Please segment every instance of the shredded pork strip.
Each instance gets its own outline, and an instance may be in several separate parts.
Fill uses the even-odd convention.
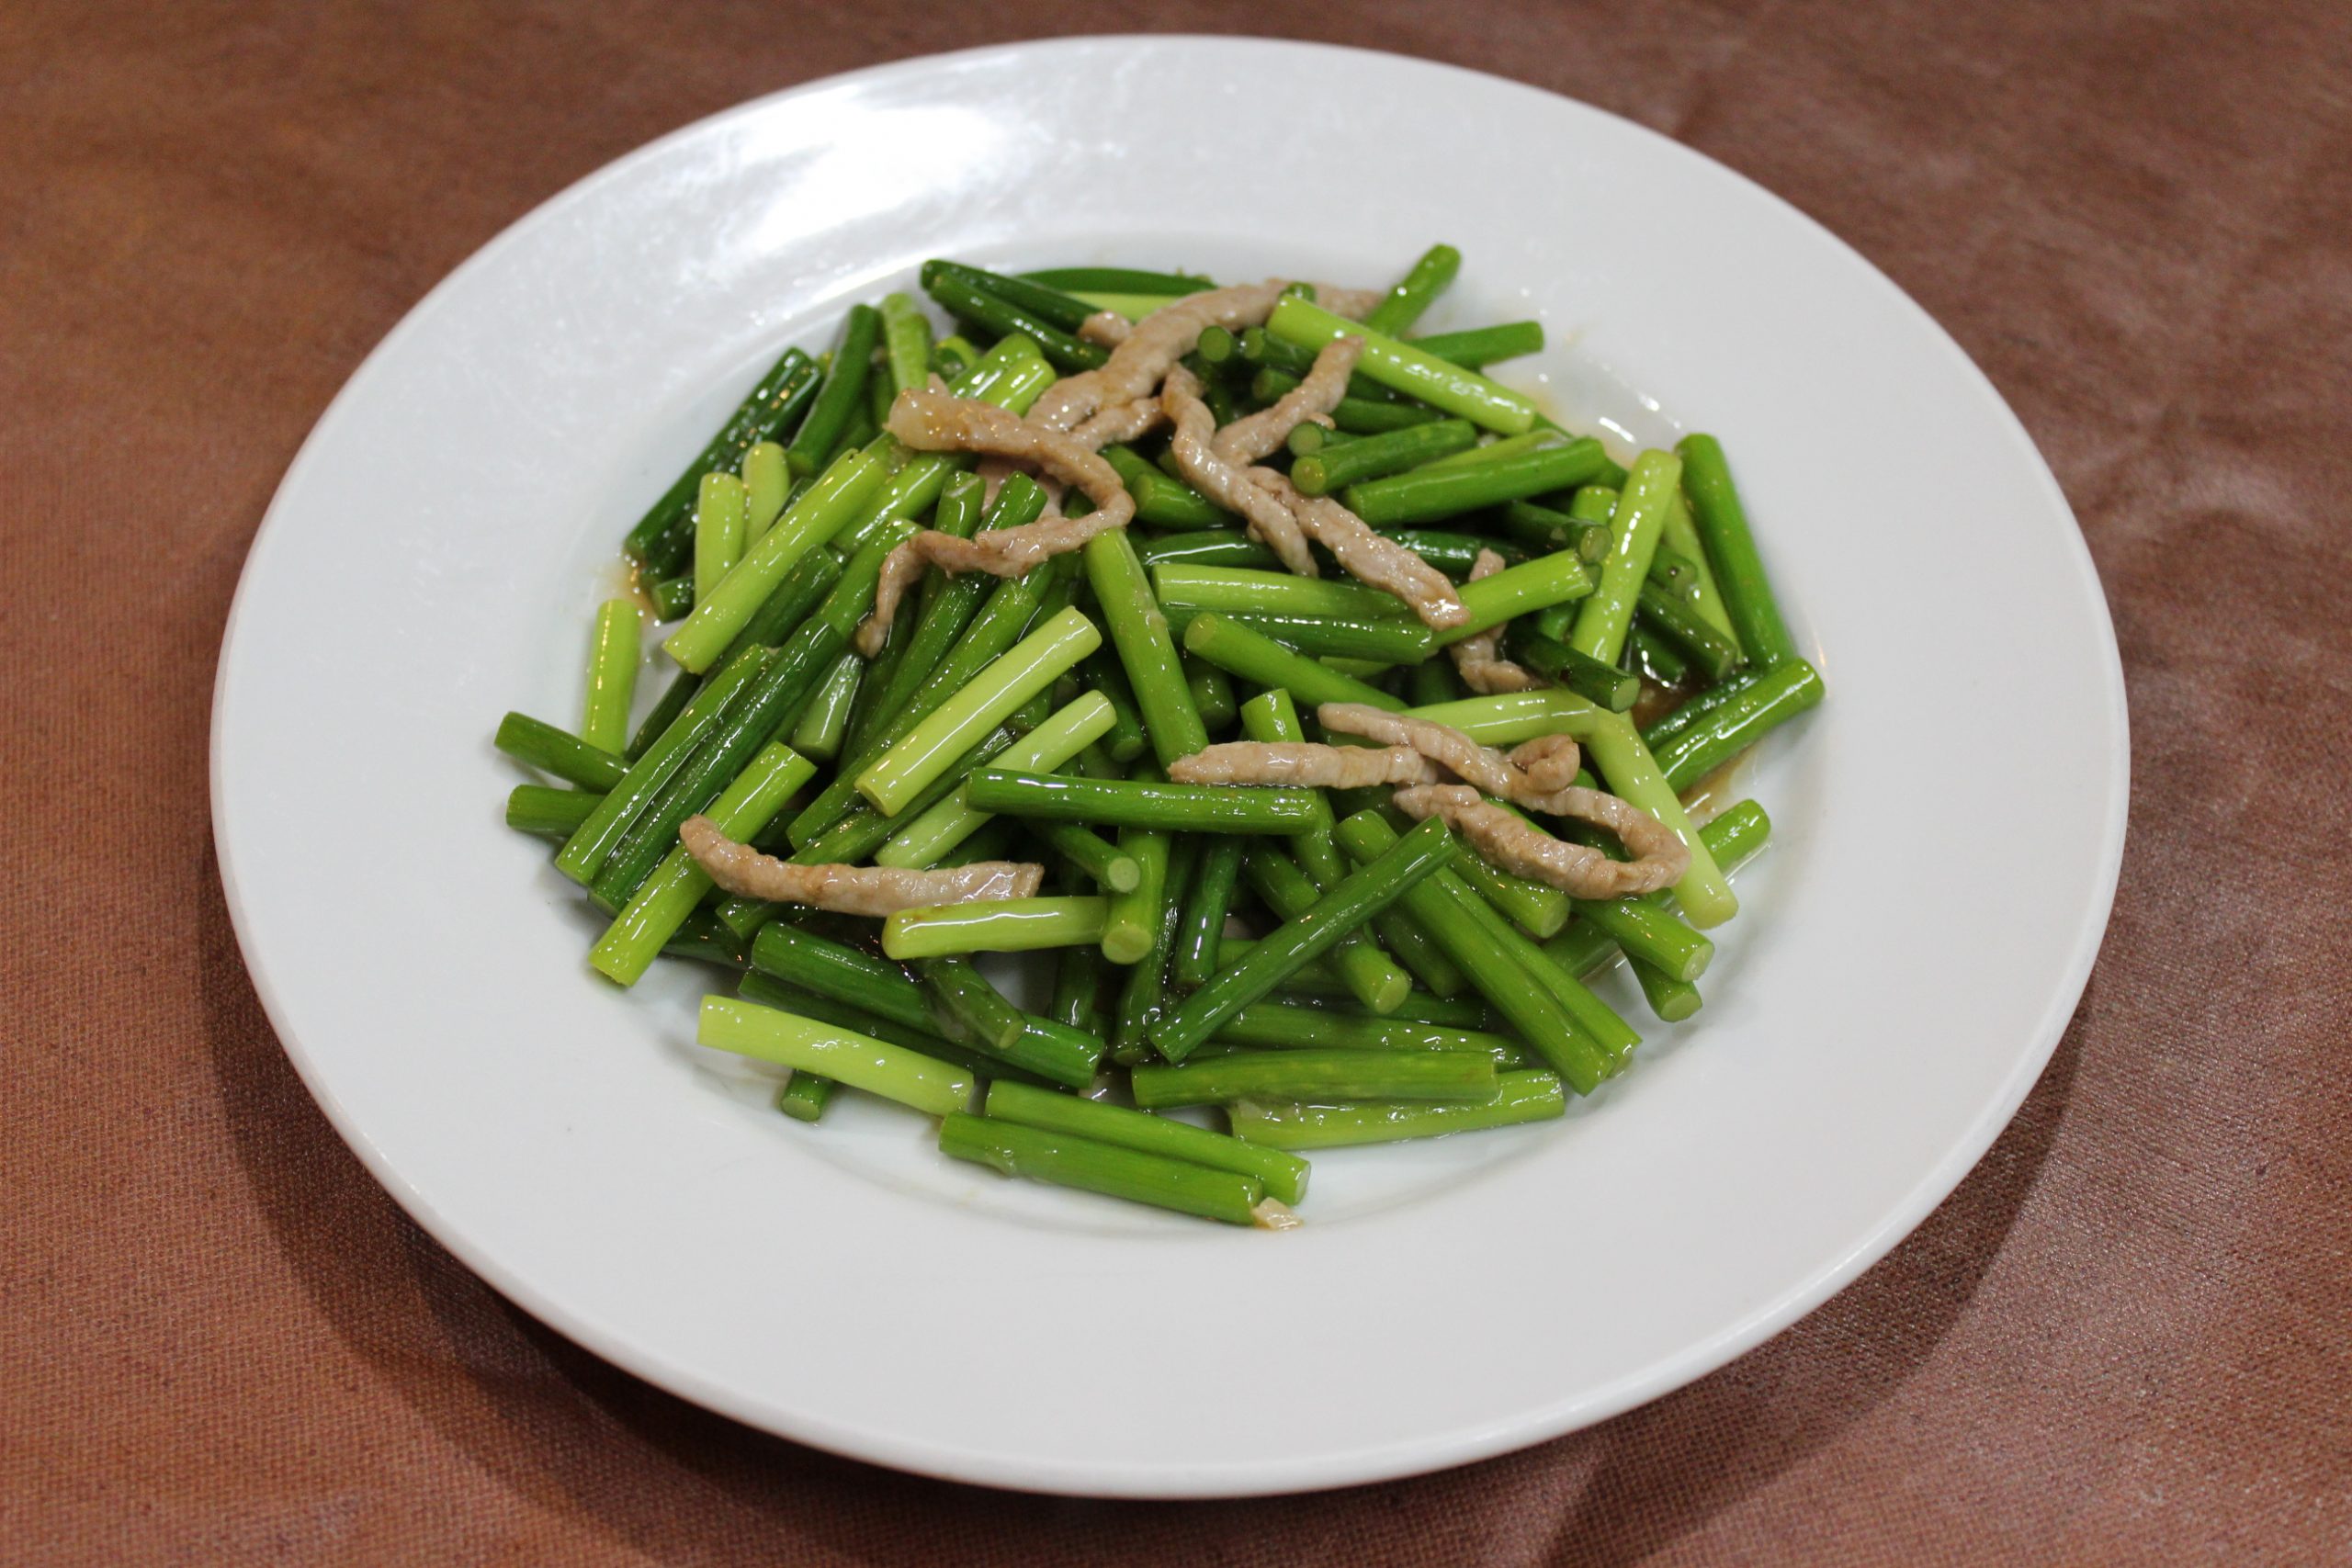
[[[1090,450],[1099,450],[1102,446],[1133,441],[1166,423],[1167,416],[1158,397],[1148,397],[1102,411],[1081,423],[1069,434]]]
[[[1574,786],[1580,761],[1580,747],[1570,736],[1555,734],[1534,738],[1511,750],[1508,760],[1525,773],[1532,790],[1540,795],[1547,795]]]
[[[1610,828],[1637,858],[1617,862],[1599,849],[1554,838],[1510,810],[1484,799],[1476,789],[1464,784],[1401,787],[1393,796],[1395,806],[1418,820],[1439,815],[1466,838],[1484,858],[1504,870],[1542,882],[1580,898],[1607,899],[1650,892],[1673,885],[1687,868],[1690,854],[1683,843],[1654,818],[1615,796],[1579,788],[1561,792],[1569,815]]]
[[[1410,548],[1374,531],[1342,504],[1327,497],[1306,497],[1277,470],[1261,468],[1250,471],[1260,486],[1285,502],[1306,535],[1329,551],[1349,576],[1402,600],[1424,624],[1441,631],[1461,624],[1468,615],[1450,581]]]
[[[1532,690],[1546,684],[1540,677],[1513,661],[1500,658],[1499,649],[1508,622],[1453,644],[1449,651],[1465,685],[1477,694],[1489,694]],[[1495,550],[1482,548],[1476,557],[1468,581],[1476,581],[1505,570],[1503,558]]]
[[[1366,705],[1363,704],[1322,704],[1317,710],[1317,719],[1326,730],[1361,736],[1386,746],[1409,748],[1486,793],[1517,800],[1529,790],[1527,775],[1498,750],[1476,742],[1460,730],[1437,722]]]
[[[1023,575],[1048,558],[1078,547],[1101,532],[1127,525],[1135,506],[1115,469],[1070,434],[1042,427],[983,401],[911,389],[892,402],[888,425],[888,433],[911,448],[931,451],[969,451],[1035,463],[1051,478],[1077,486],[1096,502],[1096,509],[1082,520],[1054,514],[1020,527],[994,530],[967,540],[934,530],[923,530],[892,550],[884,561],[873,609],[858,629],[855,647],[869,659],[881,649],[904,593],[931,564],[952,573],[978,570],[1006,577]]]
[[[1170,781],[1190,784],[1273,785],[1359,789],[1385,784],[1428,784],[1440,778],[1434,763],[1408,746],[1378,749],[1285,742],[1228,742],[1211,745],[1168,766]]]
[[[1056,430],[1070,430],[1100,411],[1148,397],[1174,364],[1196,345],[1201,333],[1213,323],[1235,332],[1265,322],[1288,284],[1271,278],[1263,283],[1234,286],[1181,297],[1135,324],[1101,368],[1064,378],[1049,389],[1032,409],[1029,418]],[[1343,316],[1358,316],[1374,309],[1383,297],[1381,291],[1317,287],[1317,298],[1326,307]]]
[[[1237,332],[1264,322],[1286,285],[1272,279],[1259,284],[1238,285],[1180,298],[1137,322],[1101,368],[1068,377],[1049,388],[1032,409],[1029,418],[1049,428],[1068,431],[1099,411],[1148,396],[1177,361],[1194,347],[1203,330],[1215,323]]]
[[[1363,351],[1363,338],[1351,336],[1338,339],[1322,348],[1301,384],[1264,409],[1226,425],[1216,432],[1211,446],[1216,456],[1228,463],[1244,466],[1256,464],[1283,446],[1295,427],[1310,421],[1328,424],[1330,412],[1345,394],[1349,378]]]
[[[1084,319],[1078,327],[1076,335],[1085,342],[1114,348],[1122,344],[1132,334],[1133,325],[1125,317],[1114,310],[1103,310],[1097,311]]]
[[[1042,865],[991,860],[947,869],[916,870],[839,864],[798,864],[770,856],[727,838],[710,819],[699,815],[688,818],[680,829],[681,842],[716,885],[740,897],[800,904],[839,913],[880,917],[906,908],[1032,897],[1042,884]]]
[[[1301,576],[1319,575],[1295,515],[1274,492],[1256,481],[1251,472],[1218,456],[1214,447],[1215,418],[1201,398],[1198,378],[1182,364],[1169,367],[1160,393],[1162,405],[1175,426],[1170,446],[1180,471],[1193,487],[1219,504],[1244,516],[1253,536],[1272,548],[1286,569]]]
[[[1428,625],[1444,630],[1467,617],[1450,581],[1414,551],[1372,530],[1342,504],[1328,497],[1307,498],[1278,469],[1249,466],[1238,477],[1273,499],[1289,519],[1287,527],[1254,497],[1231,491],[1233,468],[1266,457],[1285,442],[1292,429],[1309,420],[1325,420],[1345,392],[1348,378],[1362,352],[1363,339],[1346,336],[1325,346],[1301,385],[1265,410],[1215,431],[1204,459],[1196,441],[1177,449],[1179,467],[1191,481],[1250,520],[1254,533],[1274,548],[1286,568],[1301,575],[1318,575],[1306,541],[1320,542],[1351,577],[1401,599]],[[1170,373],[1170,382],[1184,373],[1180,366]]]

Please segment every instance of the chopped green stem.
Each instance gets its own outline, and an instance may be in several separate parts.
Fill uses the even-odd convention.
[[[633,986],[711,887],[711,879],[681,845],[672,849],[642,883],[589,953],[590,965],[622,986]],[[792,793],[812,777],[815,766],[785,746],[771,743],[761,751],[710,807],[708,815],[722,833],[736,840],[748,839],[767,825]]]
[[[1330,494],[1357,483],[1415,470],[1452,455],[1465,454],[1476,445],[1476,428],[1462,419],[1444,419],[1327,447],[1294,461],[1290,476],[1302,492],[1314,497]]]
[[[823,467],[856,412],[863,409],[865,387],[880,334],[881,316],[873,307],[861,303],[851,306],[820,390],[787,449],[788,467],[795,477],[811,476]]]
[[[936,1032],[935,1012],[922,988],[899,967],[868,953],[826,939],[788,921],[775,920],[763,927],[753,940],[749,957],[753,969],[807,991],[849,1005],[905,1028]]]
[[[1169,832],[1131,823],[1120,829],[1118,852],[1135,863],[1138,873],[1135,886],[1111,896],[1099,947],[1108,961],[1124,965],[1139,964],[1149,953],[1162,924],[1169,896],[1168,882],[1171,846]],[[1137,782],[1156,782],[1156,771],[1139,774]]]
[[[1196,711],[1200,714],[1204,730],[1213,735],[1227,730],[1235,717],[1238,705],[1231,682],[1223,669],[1189,656],[1183,656],[1181,661]]]
[[[880,308],[881,329],[890,387],[894,393],[925,386],[929,373],[932,350],[932,327],[910,294],[894,292],[885,297]]]
[[[1643,584],[1646,579],[1668,506],[1679,483],[1681,462],[1669,454],[1653,451],[1641,454],[1619,499],[1611,522],[1612,550],[1603,560],[1595,592],[1581,605],[1567,642],[1568,646],[1594,659],[1612,663],[1618,660]]]
[[[792,844],[805,847],[831,829],[859,804],[855,779],[865,768],[1013,647],[1043,605],[1055,574],[1050,567],[997,583],[963,635],[905,705],[887,717],[875,739],[840,765],[834,781],[793,819],[786,831]]]
[[[702,1000],[697,1035],[698,1043],[825,1077],[933,1115],[948,1115],[969,1103],[978,1085],[971,1073],[886,1042],[734,998],[707,995]]]
[[[971,1043],[989,1052],[1001,1052],[1012,1046],[1026,1030],[1025,1016],[999,992],[967,959],[944,955],[915,963],[911,968],[933,1002],[935,1013]]]
[[[1685,464],[1682,479],[1705,559],[1710,563],[1727,618],[1747,657],[1766,671],[1796,660],[1800,655],[1773,596],[1745,510],[1717,439],[1703,434],[1688,436],[1677,446]]]
[[[1403,602],[1378,589],[1350,581],[1302,578],[1276,570],[1175,565],[1159,567],[1152,572],[1153,585],[1162,604],[1171,610],[1240,614],[1394,620],[1409,619],[1411,612]]]
[[[1334,702],[1363,703],[1392,711],[1402,709],[1402,702],[1375,688],[1340,673],[1230,617],[1206,613],[1193,615],[1184,632],[1185,649],[1236,676],[1262,686],[1287,688],[1297,701],[1315,705]],[[1207,743],[1204,731],[1200,744]]]
[[[1682,684],[1689,675],[1689,664],[1679,650],[1643,623],[1638,615],[1627,639],[1626,662],[1645,679],[1662,688],[1673,688]]]
[[[1509,455],[1488,461],[1470,465],[1429,467],[1349,485],[1343,493],[1345,503],[1369,525],[1378,526],[1432,522],[1581,484],[1598,473],[1607,459],[1600,442],[1588,437]]]
[[[1262,1049],[1338,1048],[1362,1050],[1442,1050],[1485,1054],[1500,1068],[1524,1066],[1524,1052],[1516,1041],[1491,1032],[1437,1026],[1412,1021],[1337,1012],[1328,1009],[1265,1001],[1246,1008],[1217,1032],[1217,1042]]]
[[[1188,885],[1197,865],[1201,839],[1187,835],[1170,836],[1166,852],[1167,868],[1159,879],[1161,896],[1152,914],[1157,918],[1142,956],[1124,974],[1115,997],[1110,1038],[1114,1059],[1127,1064],[1144,1059],[1149,1051],[1148,1032],[1170,1002],[1166,982],[1170,957],[1176,942],[1182,912],[1177,891]]]
[[[860,1033],[952,1066],[984,1079],[1011,1078],[1045,1087],[1052,1081],[959,1042],[948,1040],[939,1033],[940,1022],[932,1018],[921,1028],[905,1027],[853,1006],[792,987],[755,972],[742,976],[738,993],[748,1001]]]
[[[696,604],[701,603],[741,557],[744,542],[749,494],[741,480],[730,473],[716,472],[703,476],[695,517],[694,579]]]
[[[1512,436],[1497,437],[1482,445],[1475,445],[1431,460],[1427,467],[1443,469],[1459,469],[1503,460],[1532,452],[1566,445],[1572,438],[1560,430],[1547,426],[1535,429]]]
[[[1594,658],[1545,635],[1529,624],[1521,623],[1512,626],[1507,640],[1511,656],[1516,661],[1584,697],[1617,713],[1629,710],[1639,696],[1640,678],[1613,663]]]
[[[580,739],[588,745],[618,757],[628,740],[628,718],[639,661],[639,612],[632,600],[616,597],[601,604],[594,621]]]
[[[788,501],[792,483],[785,448],[771,440],[753,445],[744,455],[740,472],[747,492],[743,543],[747,547],[772,526]]]
[[[1406,910],[1393,905],[1374,917],[1371,929],[1394,957],[1432,991],[1452,997],[1466,983],[1464,976]],[[1318,791],[1315,820],[1288,840],[1300,866],[1316,889],[1327,892],[1346,877],[1351,865],[1338,846],[1330,807]],[[1306,737],[1289,691],[1275,686],[1261,693],[1244,706],[1244,731],[1251,740],[1264,744],[1302,742]],[[1400,1004],[1401,997],[1379,972],[1366,967],[1351,975],[1342,964],[1351,990],[1376,982],[1374,1010],[1385,1012]],[[1277,913],[1287,916],[1295,910],[1276,905]]]
[[[1217,615],[1220,621],[1274,642],[1292,653],[1309,656],[1309,660],[1356,660],[1383,666],[1414,664],[1429,659],[1438,646],[1437,635],[1418,619],[1386,616],[1356,618],[1267,615]],[[1170,612],[1184,632],[1206,613],[1178,608]],[[1327,672],[1356,679],[1336,663],[1320,666]],[[1324,678],[1304,670],[1296,677],[1312,682]],[[1238,657],[1241,646],[1217,634]],[[1370,700],[1360,697],[1330,700]]]
[[[1655,761],[1673,791],[1688,790],[1781,724],[1820,704],[1825,692],[1821,678],[1810,664],[1797,658],[1765,670],[1752,682],[1739,687],[1728,700],[1713,707],[1661,742]]]
[[[1063,896],[997,899],[896,911],[884,920],[881,941],[885,955],[901,961],[985,952],[1027,952],[1100,942],[1109,901],[1099,896]]]
[[[1690,851],[1690,864],[1674,888],[1691,924],[1706,929],[1721,924],[1737,912],[1737,899],[1682,807],[1675,787],[1625,716],[1597,711],[1568,730],[1587,748],[1591,763],[1613,793],[1653,816],[1680,838]]]
[[[1593,591],[1594,578],[1584,563],[1573,555],[1564,552],[1534,558],[1476,581],[1462,584],[1456,592],[1469,615],[1468,620],[1438,635],[1441,645],[1448,645],[1493,627],[1520,615],[1585,596]]]
[[[717,731],[734,701],[770,667],[776,656],[764,647],[744,649],[706,681],[676,719],[627,771],[557,856],[556,864],[568,876],[582,884],[593,882],[615,849],[693,754]]]
[[[775,1098],[775,1110],[786,1116],[804,1122],[813,1122],[820,1120],[828,1107],[838,1086],[834,1080],[795,1070]]]
[[[864,659],[853,650],[840,655],[797,725],[791,739],[794,749],[815,761],[829,762],[839,753],[849,717],[855,705],[860,682],[865,668]]]
[[[847,572],[848,558],[827,546],[809,550],[793,566],[724,650],[717,662],[722,665],[735,658],[742,649],[755,644],[771,647],[781,646],[827,598]]]
[[[1071,331],[1050,323],[1032,310],[973,283],[974,270],[935,261],[923,267],[922,286],[934,301],[960,322],[975,332],[996,339],[1014,333],[1031,338],[1051,364],[1066,373],[1098,368],[1108,359],[1107,350],[1073,336]],[[1091,313],[1081,302],[1033,284],[1044,293],[1056,295],[1080,312],[1079,320]]]
[[[1136,1106],[1148,1110],[1229,1103],[1245,1099],[1317,1101],[1381,1099],[1481,1101],[1494,1098],[1498,1078],[1491,1056],[1480,1052],[1408,1052],[1317,1048],[1216,1055],[1177,1065],[1137,1066],[1129,1077]]]
[[[1279,303],[1265,326],[1270,336],[1315,351],[1343,335],[1363,337],[1365,345],[1357,368],[1365,377],[1504,434],[1514,434],[1532,427],[1538,413],[1527,397],[1408,344],[1346,319],[1295,295]]]
[[[1549,1071],[1531,1070],[1498,1073],[1496,1098],[1487,1102],[1401,1101],[1321,1105],[1247,1100],[1227,1107],[1234,1137],[1268,1147],[1295,1150],[1356,1145],[1432,1136],[1555,1119],[1565,1114],[1566,1098],[1561,1078]]]
[[[1217,967],[1224,929],[1231,908],[1248,841],[1235,836],[1216,836],[1203,843],[1191,884],[1183,892],[1182,911],[1169,976],[1174,986],[1188,990],[1206,983]],[[514,814],[510,803],[509,819],[512,824]]]
[[[494,746],[526,764],[586,790],[606,793],[621,785],[631,769],[618,755],[525,714],[510,711],[502,720],[494,738]]]
[[[1309,1173],[1307,1162],[1183,1122],[1116,1105],[1012,1083],[990,1085],[983,1108],[989,1119],[1050,1132],[1063,1133],[1258,1179],[1268,1194],[1293,1205],[1304,1200]]]
[[[1080,824],[1070,822],[1035,821],[1030,824],[1031,833],[1107,893],[1130,893],[1139,885],[1142,871],[1135,857]]]
[[[1085,747],[1109,730],[1114,715],[1110,702],[1095,692],[1076,697],[992,760],[1001,767],[1048,773],[1065,766]],[[907,823],[874,857],[877,865],[919,868],[933,865],[991,818],[989,814],[970,806],[967,780],[941,801]]]
[[[1606,521],[1585,520],[1529,501],[1516,501],[1506,503],[1497,513],[1497,523],[1505,535],[1532,551],[1544,553],[1566,550],[1589,564],[1600,561],[1608,552],[1611,541]],[[1587,486],[1577,493],[1581,495],[1596,487]]]
[[[1502,558],[1506,566],[1519,564],[1528,559],[1528,552],[1510,540],[1497,540],[1477,535],[1444,530],[1388,527],[1377,531],[1421,556],[1424,560],[1457,581],[1465,577],[1474,570],[1477,557],[1482,550],[1492,549]]]
[[[1428,334],[1408,340],[1411,347],[1452,364],[1475,369],[1497,361],[1542,352],[1545,344],[1544,329],[1538,321],[1523,321],[1442,333]]]
[[[1734,672],[1743,661],[1736,641],[1704,619],[1685,598],[1651,578],[1639,587],[1636,610],[1642,622],[1670,639],[1711,683],[1722,681]]]
[[[1081,1089],[1091,1087],[1103,1047],[1102,1041],[1046,1021],[1034,1020],[1015,1008],[965,959],[943,956],[922,960],[913,964],[926,989],[975,1048],[992,1058],[1067,1087]]]
[[[1263,998],[1298,970],[1333,947],[1341,938],[1453,860],[1459,847],[1441,819],[1432,818],[1396,840],[1388,851],[1358,868],[1304,913],[1286,921],[1261,942],[1241,961],[1225,968],[1153,1027],[1152,1042],[1169,1061],[1180,1061],[1247,1005]]]
[[[1566,1010],[1553,990],[1525,966],[1517,949],[1492,940],[1480,916],[1494,913],[1467,883],[1445,870],[1406,894],[1404,902],[1501,1016],[1580,1093],[1589,1093],[1606,1076],[1611,1055]],[[1339,823],[1339,839],[1352,857],[1374,863],[1395,852],[1402,838],[1376,811],[1360,811]],[[1418,832],[1430,826],[1426,821],[1411,831]]]
[[[602,799],[601,794],[526,784],[514,786],[510,792],[505,810],[505,822],[511,829],[536,836],[564,840],[581,825]]]
[[[1424,253],[1398,283],[1392,287],[1377,306],[1362,319],[1364,326],[1372,331],[1393,335],[1407,333],[1455,277],[1462,263],[1459,250],[1442,243]]]
[[[1068,1133],[1031,1127],[997,1118],[957,1113],[942,1123],[939,1147],[951,1156],[990,1167],[1003,1175],[1081,1190],[1240,1225],[1254,1225],[1266,1190],[1257,1179]]]
[[[786,348],[708,443],[633,527],[624,544],[626,553],[657,577],[670,577],[685,565],[692,547],[692,513],[703,474],[735,468],[752,446],[775,437],[803,416],[816,397],[820,374],[814,362],[798,347]]]
[[[1082,549],[1086,572],[1158,760],[1163,767],[1206,746],[1206,732],[1186,682],[1165,615],[1125,530],[1112,530],[1094,536]]]
[[[664,645],[681,666],[699,673],[718,659],[803,555],[831,538],[885,480],[887,464],[880,455],[869,451],[854,454],[828,468],[707,594],[699,594],[695,613],[666,639]]]
[[[1358,1002],[1376,1013],[1384,1013],[1400,1004],[1412,988],[1412,978],[1384,952],[1367,927],[1344,933],[1330,950],[1329,959]],[[1253,889],[1274,913],[1284,919],[1295,919],[1316,905],[1323,891],[1288,855],[1269,844],[1250,845],[1242,867]]]
[[[1207,276],[1109,266],[1079,266],[1032,270],[1017,275],[1023,279],[1068,292],[1106,291],[1136,294],[1155,294],[1171,297],[1202,291],[1216,287]]]
[[[1102,642],[1094,624],[1075,609],[1065,609],[928,716],[857,775],[856,787],[883,815],[895,816],[938,777],[966,750]]]
[[[1014,816],[1156,830],[1231,833],[1292,833],[1311,819],[1317,798],[1312,791],[1282,787],[1238,788],[1126,780],[1106,780],[989,768],[976,771],[969,781],[969,800],[976,808]]]
[[[1147,569],[1155,570],[1164,566],[1235,567],[1270,569],[1279,563],[1272,551],[1236,527],[1214,527],[1182,533],[1163,535],[1145,541],[1137,547],[1137,558]]]
[[[931,290],[940,280],[950,278],[1001,299],[1035,319],[1067,333],[1074,333],[1095,310],[1069,291],[1029,277],[1005,275],[948,260],[933,259],[924,263],[919,277],[924,289]]]
[[[1055,987],[1051,1007],[1052,1019],[1065,1026],[1101,1039],[1104,1035],[1105,1022],[1101,1004],[1105,964],[1097,948],[1081,946],[1061,950],[1057,959]]]
[[[1660,557],[1670,553],[1687,565],[1687,581],[1669,581],[1668,585],[1674,588],[1707,623],[1728,638],[1736,649],[1745,657],[1707,557],[1685,493],[1679,489],[1670,500],[1660,538]]]

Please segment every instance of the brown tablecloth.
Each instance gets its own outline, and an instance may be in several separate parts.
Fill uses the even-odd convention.
[[[2346,1055],[2352,617],[2352,17],[2342,3],[1765,3],[1317,7],[1168,3],[1127,18],[1044,5],[231,6],[15,0],[0,9],[0,526],[9,592],[0,995],[9,1022],[0,1145],[0,1558],[15,1561],[1046,1562],[1143,1559],[1218,1563],[2352,1560],[2352,1055]],[[425,1239],[350,1157],[300,1089],[259,1011],[228,929],[209,845],[204,767],[212,660],[246,543],[297,443],[366,350],[444,273],[533,203],[651,135],[775,86],[894,57],[1007,38],[1115,26],[1294,32],[1427,54],[1554,87],[1660,129],[1761,180],[1851,240],[1959,335],[2038,436],[2080,514],[2112,601],[2131,684],[2135,756],[2132,842],[2104,957],[2051,1069],[1986,1161],[1909,1242],[1827,1306],[1720,1374],[1594,1430],[1447,1475],[1330,1495],[1229,1505],[1138,1506],[1024,1498],[904,1478],[752,1434],[632,1380],[527,1321]],[[2030,758],[1955,758],[2027,793]]]

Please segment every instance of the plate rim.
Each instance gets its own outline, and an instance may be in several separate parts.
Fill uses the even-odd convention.
[[[1505,1454],[1595,1425],[1675,1391],[1737,1359],[1827,1302],[1912,1234],[1982,1160],[2047,1067],[2095,969],[2117,892],[2129,823],[2131,758],[2128,694],[2112,612],[2079,520],[2030,434],[1990,378],[1935,316],[1867,256],[1796,205],[1730,165],[1645,125],[1562,93],[1452,62],[1348,44],[1198,33],[1091,33],[1015,40],[899,59],[803,82],[705,114],[610,159],[516,216],[437,280],[363,357],[319,415],[280,479],[249,545],[221,634],[208,718],[208,792],[215,861],[240,954],[280,1047],[334,1131],[368,1173],[435,1242],[534,1319],[634,1376],[752,1427],[845,1457],[949,1481],[1046,1495],[1170,1499],[1279,1495],[1405,1478]],[[276,536],[285,499],[381,367],[476,271],[491,267],[531,227],[677,144],[778,102],[873,81],[929,74],[982,57],[1171,43],[1295,55],[1366,57],[1474,79],[1483,89],[1535,95],[1609,120],[1747,187],[1848,256],[1929,329],[1932,342],[1999,411],[2038,484],[2071,523],[2065,542],[2104,653],[2098,674],[2117,740],[2105,768],[2105,823],[2095,889],[2075,925],[2064,975],[1998,1092],[1948,1150],[1855,1245],[1719,1331],[1615,1382],[1484,1428],[1318,1454],[1274,1472],[1262,1485],[1191,1477],[1181,1464],[1028,1462],[784,1410],[673,1363],[650,1346],[613,1331],[513,1274],[407,1180],[359,1126],[290,1026],[279,991],[258,951],[223,809],[229,762],[223,721],[234,649],[253,607],[254,564]]]

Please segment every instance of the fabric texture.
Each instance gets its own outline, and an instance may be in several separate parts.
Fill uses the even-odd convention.
[[[2352,1074],[2346,1071],[2352,590],[2352,23],[2340,0],[1996,0],[1983,6],[1745,0],[1299,7],[1178,0],[1121,12],[1031,5],[115,5],[17,0],[0,9],[0,515],[12,602],[0,982],[9,1021],[0,1311],[0,1556],[16,1562],[260,1562],[1496,1563],[2352,1561]],[[1026,1498],[906,1478],[751,1433],[612,1370],[506,1305],[413,1227],[328,1129],[266,1025],[229,931],[209,841],[205,758],[213,660],[245,547],[297,444],[362,355],[439,276],[535,202],[656,133],[777,86],[903,55],[1082,28],[1283,32],[1420,53],[1552,87],[1650,125],[1758,179],[1849,239],[1951,329],[2023,416],[2078,511],[2111,600],[2130,683],[2134,754],[2131,844],[2102,959],[2051,1067],[1992,1154],[1914,1236],[1832,1303],[1713,1377],[1590,1431],[1436,1477],[1287,1500],[1151,1506]]]

